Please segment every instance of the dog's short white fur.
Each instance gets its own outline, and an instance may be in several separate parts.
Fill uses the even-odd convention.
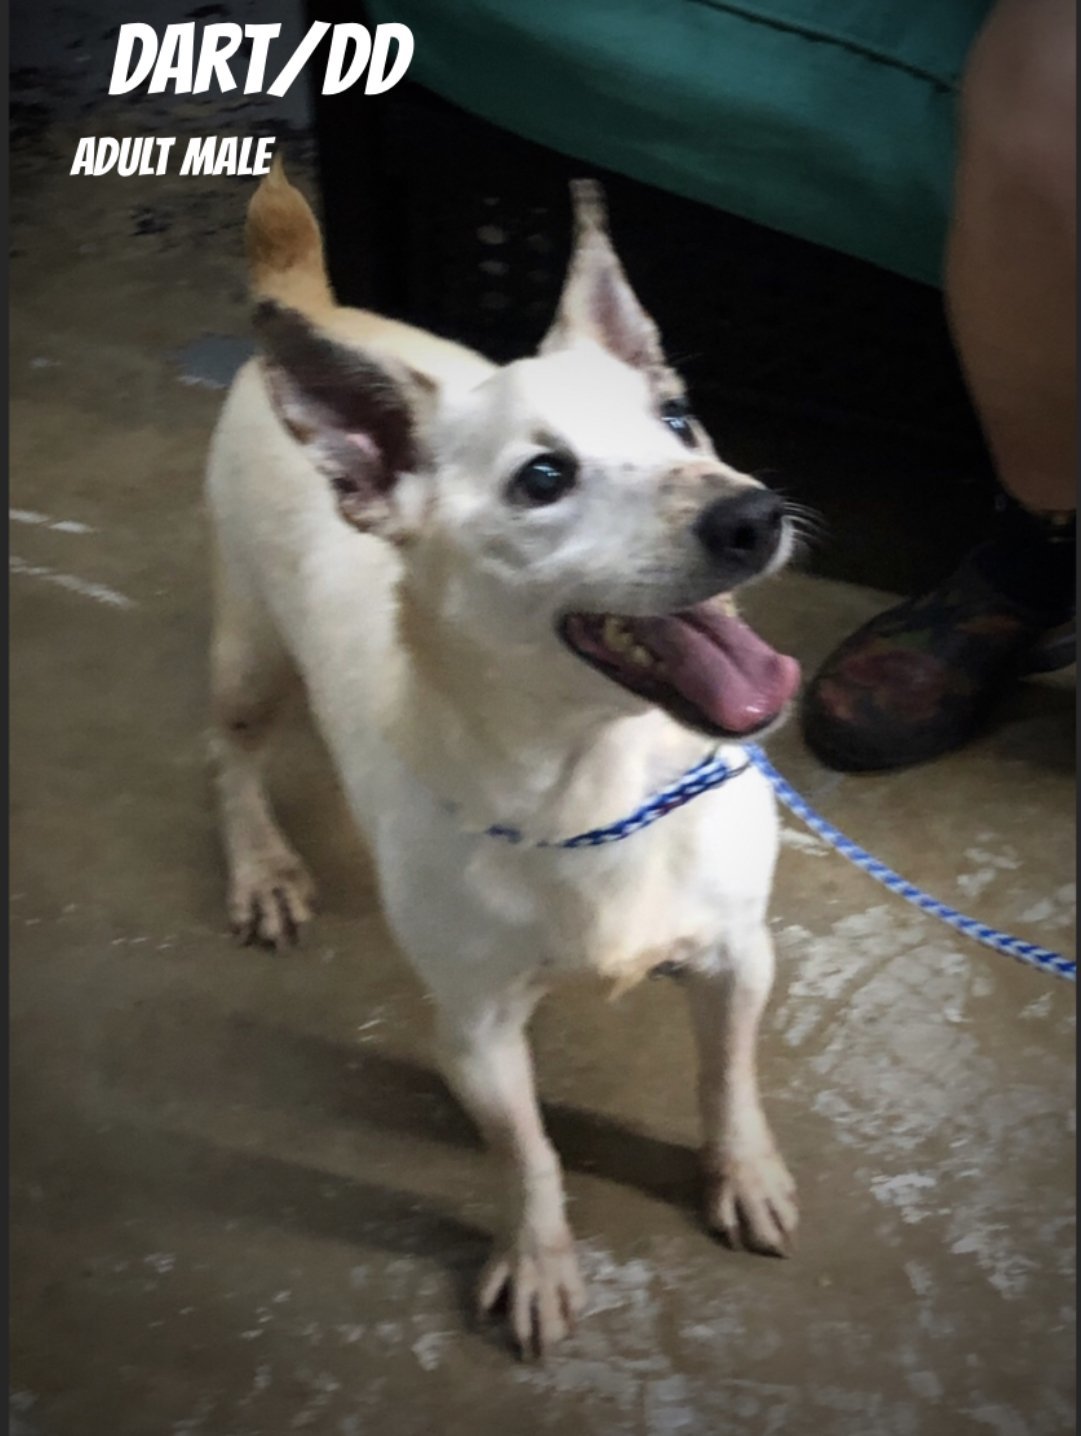
[[[386,919],[437,1003],[441,1062],[448,1081],[508,1169],[507,1223],[479,1285],[485,1311],[506,1295],[511,1326],[523,1350],[546,1349],[570,1328],[585,1299],[565,1212],[561,1169],[538,1110],[525,1027],[541,994],[567,976],[593,974],[619,989],[665,961],[679,962],[698,1048],[707,1219],[734,1243],[784,1253],[797,1225],[794,1189],[761,1109],[755,1071],[756,1033],[775,965],[765,918],[779,831],[771,791],[754,769],[622,842],[571,852],[531,845],[618,820],[717,745],[581,660],[556,632],[567,611],[664,615],[711,598],[722,587],[691,527],[702,506],[755,484],[721,462],[697,425],[689,442],[658,418],[658,404],[682,392],[609,244],[597,191],[578,187],[576,248],[556,321],[539,355],[500,368],[464,348],[374,314],[336,307],[327,283],[318,228],[306,202],[277,166],[252,199],[247,235],[261,353],[238,374],[212,443],[207,484],[215,538],[215,608],[212,655],[216,769],[234,925],[249,939],[280,944],[309,916],[311,880],[273,819],[260,764],[280,701],[299,673],[355,817],[373,852]],[[516,503],[507,477],[553,445],[576,456],[578,483],[559,503]],[[517,846],[483,835],[490,823],[515,825],[531,840]],[[764,568],[784,560],[785,536]]]

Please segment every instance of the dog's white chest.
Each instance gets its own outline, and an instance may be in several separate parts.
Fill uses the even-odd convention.
[[[727,789],[705,796],[647,830],[597,852],[595,868],[586,861],[576,872],[574,852],[567,854],[559,876],[569,893],[553,902],[544,940],[552,964],[591,972],[627,987],[660,965],[711,962],[722,955],[727,935],[750,922],[760,922],[768,897],[776,851],[776,818],[771,794],[756,772],[748,772]]]
[[[772,795],[760,773],[750,769],[724,788],[706,795],[631,837],[602,847],[567,850],[515,848],[493,837],[465,838],[445,815],[418,813],[392,835],[384,827],[380,849],[386,910],[399,939],[432,982],[469,981],[471,972],[538,973],[552,977],[590,973],[625,988],[665,962],[711,962],[722,958],[728,936],[763,920],[777,848],[777,821]]]

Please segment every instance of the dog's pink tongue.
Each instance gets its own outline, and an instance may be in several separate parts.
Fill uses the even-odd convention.
[[[704,604],[681,614],[663,618],[636,621],[649,648],[665,662],[668,680],[718,727],[734,735],[749,733],[775,718],[796,693],[801,675],[797,660],[777,652],[741,621],[712,604]]]

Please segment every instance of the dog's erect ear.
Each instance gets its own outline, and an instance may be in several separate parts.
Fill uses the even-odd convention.
[[[274,408],[287,429],[304,448],[317,468],[329,478],[343,516],[358,529],[381,532],[387,538],[402,537],[400,517],[394,501],[399,478],[424,467],[425,453],[419,430],[422,413],[434,400],[435,384],[411,369],[344,344],[322,333],[298,312],[266,300],[255,310],[254,325],[259,354]]]
[[[575,221],[575,238],[570,264],[554,322],[539,350],[546,354],[584,337],[592,338],[624,362],[639,368],[651,368],[665,363],[657,328],[634,294],[608,236],[603,191],[595,181],[582,179],[570,183]]]

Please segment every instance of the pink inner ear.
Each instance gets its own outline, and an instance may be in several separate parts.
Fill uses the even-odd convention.
[[[325,455],[333,488],[341,499],[357,499],[370,500],[386,490],[388,478],[385,469],[385,454],[369,433],[361,430],[343,430],[325,444]]]
[[[382,461],[382,452],[370,435],[366,433],[349,431],[345,436],[348,442],[358,449],[366,461],[378,463]]]
[[[609,342],[618,345],[625,339],[624,331],[625,327],[620,296],[611,275],[607,272],[603,272],[597,277],[592,298],[593,319],[598,328]]]
[[[652,325],[639,306],[637,300],[624,279],[606,268],[597,276],[592,297],[592,319],[609,349],[629,364],[640,367],[647,365],[651,358]]]
[[[348,430],[342,435],[350,450],[359,455],[359,462],[354,461],[349,464],[354,471],[353,488],[365,489],[372,494],[385,491],[393,482],[394,475],[387,472],[386,455],[382,448],[368,432],[361,430]]]

